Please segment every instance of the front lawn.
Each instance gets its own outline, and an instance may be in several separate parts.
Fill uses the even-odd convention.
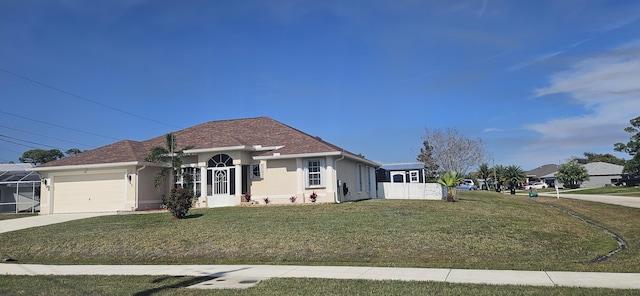
[[[640,253],[637,246],[640,241],[640,210],[567,199],[543,198],[531,199],[521,196],[478,191],[474,192],[459,192],[460,202],[405,200],[374,200],[352,203],[299,206],[275,206],[237,207],[191,210],[189,219],[173,221],[169,213],[107,216],[0,234],[0,254],[17,259],[19,263],[63,264],[267,264],[334,265],[461,268],[496,269],[640,272]],[[595,259],[617,247],[616,242],[602,231],[551,207],[547,203],[570,209],[608,228],[624,238],[629,244],[629,249],[602,263],[591,263]]]

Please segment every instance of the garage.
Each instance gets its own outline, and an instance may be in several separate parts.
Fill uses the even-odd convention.
[[[53,177],[52,207],[52,213],[102,212],[122,210],[125,208],[126,194],[126,181],[124,172],[116,173],[84,174],[73,174]]]

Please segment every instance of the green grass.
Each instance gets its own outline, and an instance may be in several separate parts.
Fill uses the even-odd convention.
[[[606,187],[583,189],[567,191],[562,193],[569,194],[592,194],[615,195],[620,195],[629,196],[640,197],[640,188],[636,187],[615,186],[617,187]]]
[[[640,254],[637,247],[640,240],[640,210],[585,202],[576,203],[571,200],[546,198],[530,199],[525,197],[479,191],[459,193],[460,202],[405,200],[374,200],[352,203],[299,206],[236,207],[192,210],[189,219],[171,221],[169,213],[107,216],[0,234],[0,255],[17,259],[21,263],[64,264],[280,264],[380,266],[496,269],[640,272]],[[572,208],[623,236],[630,245],[629,249],[617,255],[615,260],[595,264],[590,261],[616,248],[615,241],[598,229],[549,207],[546,202]]]
[[[456,284],[436,282],[421,282],[322,279],[304,279],[280,278],[263,281],[251,288],[243,290],[203,290],[187,289],[186,287],[210,279],[199,277],[137,276],[1,276],[0,280],[0,295],[7,295],[604,295],[638,295],[639,290],[590,289],[582,288],[554,287],[504,286],[466,284]]]
[[[7,213],[4,213],[0,214],[0,220],[5,220],[21,218],[38,215],[37,213],[35,214],[19,214]]]

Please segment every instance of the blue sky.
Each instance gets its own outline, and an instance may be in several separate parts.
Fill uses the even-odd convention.
[[[516,164],[527,170],[549,163],[558,163],[586,152],[617,154],[612,151],[614,142],[626,142],[630,136],[623,131],[631,119],[640,115],[640,1],[582,0],[523,1],[411,1],[340,1],[274,0],[270,1],[52,0],[0,0],[0,162],[16,161],[23,151],[33,148],[91,149],[123,139],[142,140],[211,120],[267,116],[382,163],[414,162],[426,129],[455,128],[470,138],[481,138],[490,155],[489,164]]]

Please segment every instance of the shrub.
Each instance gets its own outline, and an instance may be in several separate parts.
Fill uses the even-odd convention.
[[[309,196],[309,197],[311,201],[311,202],[315,203],[317,199],[318,196],[315,191]]]
[[[181,188],[175,188],[171,190],[171,191],[169,196],[164,195],[162,200],[163,202],[163,206],[169,210],[175,218],[180,219],[185,218],[190,208],[192,207],[194,196],[193,192],[189,189]]]
[[[294,195],[293,194],[290,198],[291,203],[295,203],[297,199],[298,198]]]

